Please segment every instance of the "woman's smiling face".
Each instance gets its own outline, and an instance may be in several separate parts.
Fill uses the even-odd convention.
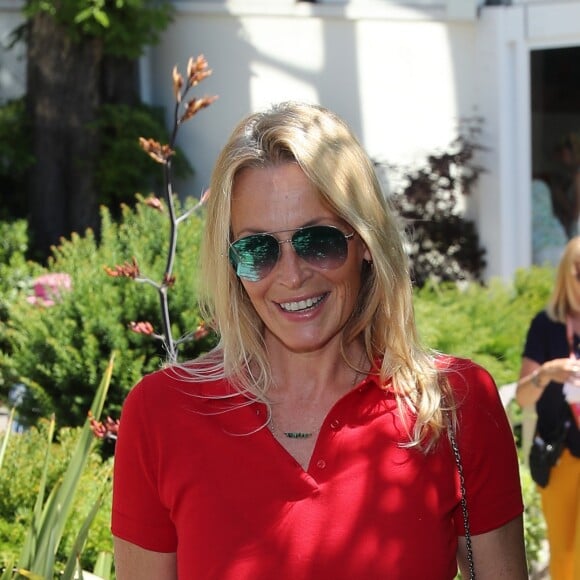
[[[364,244],[356,234],[348,242],[348,255],[344,263],[336,269],[320,269],[299,258],[290,243],[281,243],[279,260],[271,272],[258,282],[240,279],[252,304],[265,326],[266,340],[271,349],[277,344],[294,352],[315,352],[338,340],[345,325],[356,305],[361,285],[361,272],[363,260],[371,260]],[[313,225],[333,225],[348,235],[354,230],[324,204],[316,189],[296,163],[286,163],[275,167],[243,169],[235,178],[232,200],[232,241],[254,233],[273,232],[280,242],[290,239],[295,229]]]

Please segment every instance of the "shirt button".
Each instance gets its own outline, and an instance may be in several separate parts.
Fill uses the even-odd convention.
[[[326,467],[326,461],[322,459],[321,459],[317,461],[317,464],[316,464],[319,469],[325,469]]]
[[[336,430],[339,428],[341,423],[339,419],[334,419],[330,424],[331,429]]]

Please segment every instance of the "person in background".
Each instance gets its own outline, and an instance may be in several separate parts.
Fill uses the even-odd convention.
[[[532,182],[532,263],[542,266],[547,264],[554,267],[558,265],[565,246],[568,240],[564,227],[553,211],[552,200],[550,189],[544,181],[535,178]]]
[[[553,209],[564,228],[568,240],[579,234],[578,224],[580,213],[580,138],[576,132],[569,132],[558,144],[555,149],[558,171],[553,173],[547,178],[551,192]]]
[[[143,378],[124,402],[116,449],[112,524],[117,580],[211,580],[313,580],[328,579],[453,580],[459,566],[464,578],[524,580],[527,574],[522,525],[523,508],[515,443],[494,382],[485,370],[471,361],[435,353],[420,345],[414,321],[410,275],[399,227],[382,193],[371,162],[349,128],[332,112],[314,104],[284,103],[241,120],[218,157],[211,180],[202,253],[205,309],[220,338],[219,346],[197,360],[165,368]]]
[[[516,397],[521,406],[535,405],[538,418],[537,431],[539,436],[549,444],[566,425],[565,446],[558,463],[552,468],[547,486],[540,489],[543,512],[545,517],[550,551],[550,568],[551,580],[578,580],[580,576],[580,433],[578,426],[580,419],[575,401],[580,401],[580,387],[576,381],[580,375],[579,347],[580,337],[580,237],[574,237],[567,244],[557,270],[554,288],[546,309],[537,314],[532,321],[527,334]]]

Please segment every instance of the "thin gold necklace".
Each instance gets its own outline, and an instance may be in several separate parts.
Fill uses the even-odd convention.
[[[272,433],[277,434],[275,433],[281,434],[290,439],[307,439],[312,437],[316,433],[320,430],[320,427],[314,430],[309,432],[297,431],[279,431],[276,427],[274,423],[273,417],[271,416],[268,424]],[[355,385],[360,372],[359,370],[356,370],[352,384],[350,390],[354,388]]]

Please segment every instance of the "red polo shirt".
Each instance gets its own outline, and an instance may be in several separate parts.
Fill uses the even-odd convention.
[[[112,528],[114,535],[152,551],[177,552],[179,579],[253,580],[396,579],[453,579],[456,573],[457,536],[463,530],[458,473],[448,440],[444,437],[429,455],[399,446],[407,439],[392,392],[381,388],[374,377],[367,378],[334,405],[321,428],[308,471],[304,471],[265,428],[255,431],[265,420],[265,408],[256,402],[240,408],[243,397],[218,401],[203,396],[230,392],[227,382],[197,384],[179,379],[173,371],[159,371],[144,378],[130,393],[124,406],[116,449]],[[522,513],[523,508],[514,440],[495,385],[488,373],[468,360],[446,359],[453,369],[449,376],[458,400],[460,427],[458,437],[466,483],[471,532],[475,535],[495,529]]]

